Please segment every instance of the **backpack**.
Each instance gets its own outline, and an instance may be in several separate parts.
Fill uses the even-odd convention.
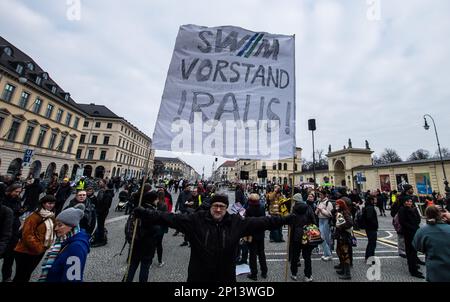
[[[131,213],[127,219],[125,226],[125,240],[131,245],[134,229],[137,221],[137,224],[138,222],[135,238],[137,241],[141,240],[142,235],[141,226],[141,220],[137,220],[137,219],[133,213]]]
[[[316,246],[322,243],[324,241],[321,237],[321,233],[318,227],[314,224],[308,224],[310,225],[305,225],[303,229],[302,243],[303,245]]]
[[[392,222],[395,230],[396,232],[401,234],[402,230],[401,225],[399,219],[399,217],[398,212],[394,217]]]

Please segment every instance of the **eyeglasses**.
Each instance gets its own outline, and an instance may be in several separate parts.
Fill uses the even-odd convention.
[[[225,205],[212,205],[211,208],[224,210],[225,209],[228,207]]]

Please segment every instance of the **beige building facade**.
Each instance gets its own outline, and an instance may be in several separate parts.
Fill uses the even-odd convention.
[[[31,174],[36,177],[50,178],[53,173],[58,173],[60,178],[71,177],[76,171],[74,167],[75,155],[86,114],[78,108],[68,92],[64,91],[52,78],[27,55],[1,37],[0,39],[0,175],[8,174],[13,176],[20,175],[24,178]],[[32,157],[24,156],[26,150],[33,153]]]
[[[143,177],[148,164],[148,177],[152,177],[154,154],[154,150],[151,149],[151,139],[128,121],[123,118],[118,116],[105,106],[91,103],[89,104],[78,104],[79,108],[87,114],[87,117],[83,124],[79,145],[76,153],[77,165],[83,169],[83,175],[90,177],[101,178],[106,178],[121,177],[125,179]]]
[[[336,187],[346,187],[350,189],[356,189],[360,191],[375,190],[390,192],[396,190],[401,192],[403,184],[408,184],[412,185],[416,194],[423,195],[431,194],[433,191],[443,193],[445,192],[444,177],[441,161],[437,159],[411,161],[377,165],[373,165],[372,156],[373,151],[368,146],[364,149],[354,148],[347,148],[327,154],[329,167],[328,170],[316,171],[316,183],[322,186],[327,183]],[[313,177],[313,171],[303,171],[295,174],[296,179],[295,184],[297,185],[310,182]],[[450,158],[443,159],[446,174],[450,173]]]
[[[292,184],[292,173],[295,171],[301,171],[302,148],[296,148],[296,154],[295,161],[291,158],[276,160],[260,160],[238,159],[235,164],[235,173],[234,180],[229,181],[241,182],[240,177],[240,172],[245,171],[249,172],[249,176],[248,183],[263,183],[263,178],[258,178],[258,171],[263,170],[267,170],[267,177],[264,181],[279,184]]]

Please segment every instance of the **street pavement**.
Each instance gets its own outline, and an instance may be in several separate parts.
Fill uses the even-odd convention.
[[[367,276],[369,265],[365,264],[364,255],[367,239],[361,235],[357,235],[358,245],[354,249],[354,262],[352,270],[352,282],[423,282],[425,281],[409,276],[406,260],[398,256],[396,244],[396,234],[391,222],[392,218],[387,210],[387,217],[378,216],[380,227],[378,236],[383,242],[377,241],[376,255],[380,261],[378,280],[369,280]],[[127,267],[126,261],[128,246],[124,249],[123,254],[119,255],[125,241],[124,228],[127,216],[122,212],[115,212],[114,208],[118,201],[116,193],[106,224],[108,232],[108,245],[101,247],[91,248],[85,268],[84,280],[92,282],[121,282]],[[164,266],[160,268],[157,265],[157,258],[155,254],[149,276],[149,282],[181,282],[186,281],[190,250],[188,246],[180,247],[184,239],[181,235],[173,236],[174,230],[169,228],[169,233],[164,236],[163,245],[164,249],[163,256]],[[258,276],[258,281],[271,282],[294,282],[289,278],[290,270],[286,275],[286,243],[275,243],[269,242],[269,233],[267,230],[266,235],[265,249],[269,271],[267,280]],[[340,280],[333,267],[338,263],[337,255],[333,252],[333,261],[325,262],[320,259],[321,254],[313,253],[312,268],[314,281],[323,282],[350,282]],[[237,278],[237,282],[255,282],[240,274]],[[36,281],[41,270],[39,265],[32,276],[32,281]],[[299,280],[303,280],[303,271],[304,265],[303,260],[298,274]],[[230,199],[230,204],[234,203],[234,192],[228,192]],[[286,240],[288,231],[286,227],[282,231]],[[174,205],[178,194],[173,193]],[[135,276],[135,281],[138,281],[138,271]],[[425,268],[421,266],[421,271],[425,273]],[[418,256],[424,261],[424,255]]]

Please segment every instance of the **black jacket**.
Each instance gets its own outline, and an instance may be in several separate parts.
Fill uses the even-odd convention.
[[[337,224],[337,220],[336,219],[337,215],[342,214],[346,222],[340,225],[336,225],[335,236],[334,234],[335,239],[343,241],[347,241],[351,238],[351,234],[347,230],[353,227],[352,217],[350,213],[341,210],[337,211],[336,210],[335,223],[336,224]]]
[[[305,225],[316,224],[317,226],[317,222],[313,211],[311,207],[305,203],[298,203],[294,205],[294,213],[296,214],[293,226],[292,224],[291,241],[295,244],[300,244],[303,234],[303,229]]]
[[[3,206],[0,201],[0,257],[1,259],[8,246],[12,236],[13,225],[13,221],[14,217],[13,212],[9,207],[5,206]]]
[[[22,209],[21,208],[21,204],[19,199],[12,199],[10,196],[6,195],[3,204],[3,206],[5,206],[12,210],[13,214],[12,223],[12,234],[9,243],[9,248],[14,248],[17,243],[18,242],[20,237],[20,233],[19,229],[21,224],[20,221],[20,217],[23,213]]]
[[[100,189],[98,193],[94,204],[95,204],[97,214],[102,215],[107,215],[111,206],[114,195],[114,190],[112,189],[108,189],[104,190]]]
[[[35,179],[33,183],[25,187],[25,192],[23,198],[24,201],[25,199],[24,206],[28,211],[33,211],[38,207],[40,194],[44,191],[39,182],[39,179]]]
[[[366,204],[362,211],[362,217],[361,217],[363,225],[359,227],[361,227],[368,231],[377,231],[379,226],[378,223],[378,216],[374,206],[371,204]]]
[[[58,190],[55,196],[57,204],[63,204],[66,202],[67,198],[69,198],[72,192],[72,188],[69,183],[66,185],[60,185]]]
[[[248,236],[256,232],[267,229],[276,229],[287,223],[291,222],[293,217],[254,217],[244,218],[239,215],[226,213],[221,222],[216,222],[211,215],[209,211],[198,211],[188,215],[184,214],[161,213],[156,211],[147,211],[141,215],[144,221],[145,219],[154,224],[165,225],[181,231],[188,237],[191,245],[191,252],[188,270],[187,282],[236,282],[236,259],[239,242],[242,237]]]
[[[192,200],[192,195],[190,191],[186,192],[187,191],[182,191],[179,195],[176,203],[175,210],[175,211],[179,211],[178,210],[182,213],[184,213],[187,211],[187,207],[185,203],[186,202],[190,200]]]
[[[414,235],[416,232],[420,227],[420,225],[421,219],[416,207],[410,208],[405,206],[401,206],[398,212],[399,217],[399,222],[401,226],[402,230],[402,233],[406,235]]]
[[[263,217],[265,216],[265,212],[264,207],[258,204],[259,205],[248,205],[250,206],[246,209],[245,216],[248,217]],[[264,240],[265,236],[265,231],[263,230],[251,234],[254,240]]]

